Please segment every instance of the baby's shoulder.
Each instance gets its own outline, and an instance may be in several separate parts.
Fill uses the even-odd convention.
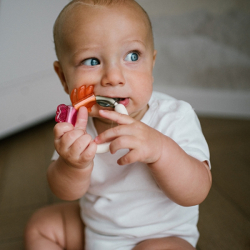
[[[187,114],[189,112],[194,112],[194,111],[191,105],[188,103],[182,100],[179,100],[173,97],[166,94],[154,91],[149,102],[149,104],[150,108],[159,114],[174,114],[180,116]]]
[[[141,121],[154,128],[159,127],[168,127],[172,124],[178,124],[183,126],[186,121],[197,120],[197,117],[191,105],[185,101],[179,100],[166,94],[157,92],[153,92],[149,102],[149,108]]]

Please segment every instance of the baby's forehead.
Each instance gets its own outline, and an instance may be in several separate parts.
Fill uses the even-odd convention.
[[[153,46],[153,39],[151,23],[147,14],[141,7],[140,5],[133,0],[118,0],[112,1],[108,4],[94,4],[92,0],[79,0],[77,1],[72,1],[62,10],[57,19],[54,26],[54,37],[55,47],[57,55],[58,55],[62,48],[61,47],[68,35],[72,28],[77,24],[79,15],[83,16],[91,10],[102,10],[103,8],[112,10],[110,11],[111,14],[115,7],[116,12],[119,11],[123,12],[126,8],[131,15],[131,13],[140,18],[136,18],[137,22],[143,22],[148,31]]]

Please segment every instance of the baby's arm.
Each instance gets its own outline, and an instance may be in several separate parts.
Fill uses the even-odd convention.
[[[116,122],[121,125],[112,129],[110,129],[99,135],[95,140],[98,143],[113,140],[110,146],[111,154],[122,148],[127,148],[131,150],[117,162],[122,165],[132,163],[138,161],[146,163],[151,171],[156,182],[168,197],[178,204],[184,206],[190,206],[199,204],[206,198],[211,186],[211,174],[208,166],[206,162],[202,162],[188,155],[178,144],[168,137],[139,121],[134,120],[133,118],[110,111],[100,111],[100,115]]]
[[[48,169],[47,175],[49,184],[55,195],[64,200],[75,200],[84,195],[88,188],[90,183],[90,177],[93,167],[93,161],[96,151],[96,143],[92,141],[91,135],[86,134],[86,128],[88,116],[87,109],[83,107],[79,110],[75,127],[71,124],[67,123],[59,123],[55,125],[54,132],[55,137],[54,142],[56,150],[59,154],[59,158],[51,163]]]
[[[151,171],[155,179],[158,184],[168,197],[178,204],[184,206],[191,206],[199,204],[205,199],[211,187],[212,179],[210,170],[207,162],[202,162],[196,159],[189,155],[175,142],[170,138],[166,136],[162,135],[162,146],[157,148],[161,153],[159,159],[155,162],[148,164]]]

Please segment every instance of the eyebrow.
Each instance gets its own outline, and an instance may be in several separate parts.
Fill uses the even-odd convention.
[[[132,42],[142,43],[144,45],[146,44],[142,41],[138,40],[134,40]]]
[[[90,46],[82,48],[81,48],[75,51],[72,55],[72,57],[76,55],[78,53],[84,52],[87,51],[92,50],[99,47],[100,46]]]
[[[135,39],[137,40],[129,40],[125,41],[125,45],[127,43],[137,43],[142,44],[145,48],[146,46],[146,45],[143,41],[139,40]]]

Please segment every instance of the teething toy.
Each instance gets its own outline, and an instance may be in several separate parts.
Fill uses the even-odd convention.
[[[62,104],[58,105],[55,118],[56,122],[64,122],[73,123],[71,124],[75,125],[76,119],[77,111],[74,107],[65,105],[66,104]]]
[[[56,122],[68,122],[74,125],[76,121],[77,111],[81,106],[85,106],[88,110],[88,112],[90,112],[93,105],[98,104],[103,107],[110,107],[114,108],[115,111],[121,114],[125,114],[128,115],[128,113],[124,105],[118,103],[120,99],[118,98],[112,98],[100,96],[95,96],[93,92],[94,88],[95,87],[91,85],[87,87],[84,85],[79,88],[74,88],[70,96],[71,102],[72,102],[72,106],[63,104],[61,104],[57,107],[56,116],[55,118]],[[110,143],[104,143],[102,144],[98,144],[97,147],[97,152],[95,153],[104,153],[109,151],[109,147]]]

